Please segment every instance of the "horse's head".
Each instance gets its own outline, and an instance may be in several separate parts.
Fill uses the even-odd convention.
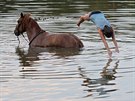
[[[31,14],[25,14],[21,13],[20,16],[20,17],[17,22],[16,29],[15,27],[14,33],[17,37],[18,36],[21,34],[23,34],[23,32],[25,32],[27,27],[28,21],[29,23],[30,15]]]

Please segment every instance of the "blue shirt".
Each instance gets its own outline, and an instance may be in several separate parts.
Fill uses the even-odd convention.
[[[110,27],[111,27],[110,23],[105,17],[103,13],[96,13],[98,14],[93,14],[90,16],[90,20],[96,25],[96,27],[101,29],[102,30],[103,30],[105,25],[109,26]]]

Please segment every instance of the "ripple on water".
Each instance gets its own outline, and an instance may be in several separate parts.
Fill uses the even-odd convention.
[[[99,1],[81,1],[75,0],[61,1],[39,1],[33,0],[29,1],[23,0],[25,1],[16,0],[18,1],[0,1],[1,5],[0,13],[0,58],[0,91],[3,94],[0,94],[1,100],[6,101],[16,101],[14,100],[23,101],[38,101],[36,100],[45,101],[66,101],[67,99],[73,101],[90,101],[88,100],[101,101],[107,100],[114,101],[134,101],[133,97],[135,93],[134,88],[135,71],[134,69],[135,65],[134,62],[135,58],[134,45],[135,45],[134,26],[135,4],[133,0],[127,1],[107,1],[103,0],[99,5]],[[49,32],[69,32],[74,34],[80,38],[83,42],[85,47],[81,51],[75,50],[68,50],[53,48],[54,49],[34,48],[29,48],[28,43],[21,35],[20,40],[21,44],[18,46],[18,41],[13,32],[17,22],[19,15],[21,11],[27,12],[31,12],[33,17],[35,18],[41,27]],[[97,32],[95,25],[90,22],[84,22],[79,29],[76,25],[78,18],[86,12],[94,9],[92,8],[102,10],[108,18],[115,30],[120,52],[119,54],[115,53],[114,47],[112,42],[109,38],[107,41],[113,52],[112,59],[108,59],[106,50]],[[23,35],[27,38],[26,34]],[[3,7],[2,5],[7,5]]]

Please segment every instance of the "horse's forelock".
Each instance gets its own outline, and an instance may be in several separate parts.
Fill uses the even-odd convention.
[[[22,17],[22,21],[23,25],[27,25],[29,22],[31,18],[29,14],[25,14],[23,18]]]

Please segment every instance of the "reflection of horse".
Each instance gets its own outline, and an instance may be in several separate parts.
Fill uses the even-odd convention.
[[[19,57],[20,63],[22,66],[31,66],[32,65],[34,61],[38,61],[39,60],[38,55],[39,54],[35,52],[30,49],[29,48],[28,53],[21,48],[19,47],[16,48],[16,53]]]
[[[40,53],[45,52],[53,53],[51,54],[59,57],[57,58],[66,58],[66,57],[75,55],[79,54],[80,51],[78,49],[74,49],[70,48],[69,49],[61,48],[48,48],[34,47],[29,47],[28,51],[24,51],[22,48],[18,47],[16,49],[16,53],[19,57],[20,63],[22,66],[32,66],[34,63],[34,61],[38,61],[41,59],[38,57]]]
[[[92,94],[93,91],[94,92],[99,92],[99,95],[103,95],[107,93],[108,92],[116,91],[117,89],[112,88],[111,90],[104,90],[106,89],[101,86],[104,85],[115,85],[115,83],[111,83],[108,81],[113,80],[116,78],[114,75],[116,73],[116,69],[118,68],[119,59],[115,64],[115,65],[113,69],[108,69],[108,66],[109,68],[111,61],[112,63],[112,59],[109,59],[107,63],[106,62],[106,66],[104,66],[102,71],[101,74],[101,78],[93,79],[92,79],[88,77],[87,76],[86,74],[87,70],[86,72],[84,71],[80,68],[79,67],[80,74],[84,80],[82,86],[85,86],[89,88],[88,90],[85,90],[89,92],[89,93],[92,93],[90,94],[85,97],[91,96]]]
[[[27,32],[27,35],[30,42],[29,45],[33,46],[46,47],[56,47],[71,48],[81,48],[83,47],[83,43],[81,42],[79,38],[72,34],[68,33],[67,33],[51,34],[41,29],[35,20],[30,17],[30,14],[25,14],[21,13],[21,15],[18,21],[18,24],[17,24],[15,29],[14,32],[16,36],[20,36],[19,35],[24,33],[22,32]]]

